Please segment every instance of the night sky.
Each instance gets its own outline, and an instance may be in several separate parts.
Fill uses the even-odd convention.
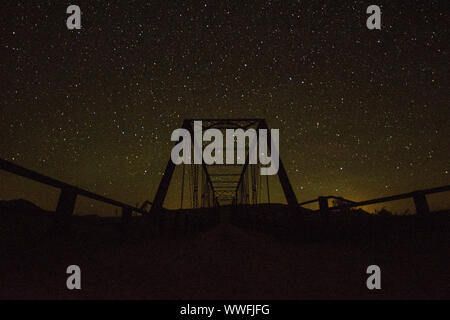
[[[355,201],[449,184],[450,178],[448,56],[448,12],[443,1],[357,1],[304,1],[130,1],[44,1],[2,2],[0,28],[0,66],[1,78],[0,103],[0,157],[61,180],[133,205],[153,198],[173,146],[170,137],[173,130],[180,127],[184,118],[265,118],[271,128],[280,128],[280,153],[299,201],[306,201],[321,195],[338,195]],[[55,209],[58,192],[1,171],[0,199],[27,198],[46,208]],[[71,4],[80,5],[82,12],[82,29],[70,31],[66,28],[66,8]],[[366,8],[372,4],[380,5],[382,13],[382,30],[366,29]],[[436,205],[450,205],[449,195],[435,199]],[[167,207],[177,207],[178,203],[174,194],[166,200]],[[86,212],[91,203],[81,201],[80,210]]]

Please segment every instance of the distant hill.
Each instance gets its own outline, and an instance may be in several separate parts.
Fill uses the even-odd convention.
[[[0,201],[0,209],[7,209],[8,211],[21,212],[21,213],[44,214],[48,213],[49,212],[41,208],[32,202],[24,199],[15,199],[13,200],[4,200]]]
[[[37,205],[30,201],[25,199],[16,199],[12,200],[0,200],[0,211],[11,212],[18,213],[26,215],[49,215],[54,216],[55,212],[45,210],[41,208]],[[101,218],[101,217],[95,214],[88,214],[76,216],[77,219],[83,218],[83,220],[97,220]]]

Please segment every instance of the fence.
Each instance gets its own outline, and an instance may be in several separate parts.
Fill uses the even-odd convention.
[[[133,212],[144,214],[147,214],[147,211],[129,205],[91,192],[83,189],[60,181],[25,168],[0,158],[0,169],[50,186],[58,188],[61,190],[56,210],[57,217],[65,221],[73,214],[76,200],[78,195],[116,206],[122,208],[122,219],[127,222],[131,217]]]
[[[312,200],[299,203],[300,206],[317,202],[319,203],[319,211],[324,214],[328,213],[332,210],[336,210],[357,207],[379,203],[387,202],[404,199],[413,198],[416,210],[416,214],[421,215],[426,215],[430,212],[428,203],[425,195],[448,191],[450,191],[450,185],[443,186],[429,189],[421,190],[385,197],[369,200],[357,202],[350,201],[339,197],[331,196],[321,197]],[[328,200],[333,199],[341,200],[346,203],[339,206],[329,207]]]
[[[59,188],[61,191],[56,210],[57,217],[65,218],[70,217],[73,213],[77,196],[82,196],[122,208],[122,219],[127,222],[134,212],[145,214],[149,213],[142,208],[138,208],[91,192],[75,186],[57,180],[25,168],[0,158],[0,169],[53,187]],[[404,199],[413,198],[417,214],[422,215],[429,214],[429,206],[426,197],[426,195],[442,192],[450,191],[450,185],[438,187],[429,189],[421,190],[380,198],[357,202],[350,201],[339,197],[331,196],[321,197],[312,200],[299,203],[299,206],[319,202],[319,212],[326,214],[333,210],[357,207],[373,204],[387,202]],[[341,200],[344,204],[339,206],[329,207],[328,200],[333,199]],[[151,205],[152,203],[147,201],[146,203]]]

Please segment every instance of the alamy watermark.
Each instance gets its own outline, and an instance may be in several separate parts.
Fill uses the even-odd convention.
[[[74,29],[81,30],[81,8],[77,5],[69,5],[66,10],[66,14],[70,14],[66,21],[66,25],[69,31]],[[376,29],[381,30],[381,11],[379,6],[375,5],[371,5],[366,8],[366,13],[371,15],[366,19],[366,25],[369,30],[373,30]]]
[[[66,272],[66,273],[70,275],[67,279],[66,282],[67,289],[72,290],[76,289],[77,290],[81,290],[81,270],[79,266],[77,265],[71,265],[67,267]]]
[[[171,152],[171,159],[174,164],[192,164],[192,160],[194,164],[200,164],[204,163],[208,165],[217,164],[246,164],[246,151],[248,145],[248,164],[261,164],[265,166],[260,168],[260,175],[274,175],[278,173],[279,165],[279,129],[262,129],[256,130],[251,128],[244,131],[243,129],[225,129],[225,149],[224,146],[224,138],[221,130],[212,128],[208,129],[203,132],[202,121],[194,121],[194,126],[193,131],[194,137],[191,137],[191,133],[186,128],[181,128],[174,130],[171,136],[171,141],[179,141],[173,148]],[[203,141],[210,142],[203,150]],[[192,140],[194,143],[193,148],[194,154],[192,159]],[[236,145],[236,155],[234,153]]]

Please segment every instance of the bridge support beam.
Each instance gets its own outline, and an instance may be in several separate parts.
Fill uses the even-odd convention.
[[[161,181],[155,196],[153,202],[152,206],[149,213],[154,214],[160,212],[163,206],[164,201],[168,190],[171,179],[175,169],[175,164],[169,159],[168,163],[163,174]],[[188,121],[184,120],[182,128],[189,130],[190,125]]]
[[[283,190],[287,202],[289,206],[294,207],[298,207],[298,202],[294,191],[290,182],[282,161],[280,156],[279,161],[279,165],[278,174],[279,180]],[[261,120],[260,123],[260,128],[265,129],[267,129],[268,137],[268,143],[270,150],[272,150],[271,141],[271,136],[270,131],[267,124],[265,120]]]
[[[163,206],[164,201],[168,191],[169,185],[175,169],[175,164],[169,159],[168,163],[165,170],[161,181],[157,191],[151,208],[150,213],[153,214],[160,212]],[[189,120],[184,120],[183,123],[182,128],[188,130],[191,135],[191,140],[194,139],[194,131]],[[206,165],[203,161],[202,168],[206,175],[207,183],[212,186],[211,178],[210,177]],[[215,199],[215,191],[216,190],[212,189],[212,195]],[[192,144],[195,145],[193,140],[192,140]]]

